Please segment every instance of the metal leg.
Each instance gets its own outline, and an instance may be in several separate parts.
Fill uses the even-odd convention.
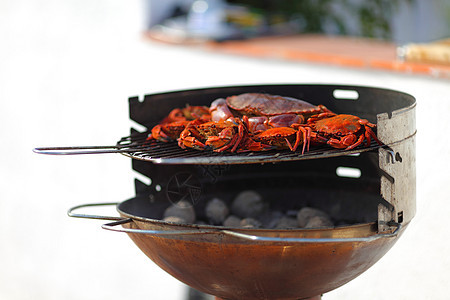
[[[323,298],[321,297],[323,296],[319,295],[317,296],[316,296],[308,298],[298,299],[301,300],[320,300]],[[214,300],[223,300],[223,299],[216,297],[215,296]]]
[[[192,288],[188,287],[188,291],[187,295],[186,300],[214,300],[214,296],[209,295],[196,290]]]

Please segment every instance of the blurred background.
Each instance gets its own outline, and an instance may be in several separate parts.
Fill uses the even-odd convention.
[[[380,0],[374,1],[352,0],[327,0],[317,1],[309,0],[297,1],[281,0],[277,1],[235,0],[172,0],[168,1],[146,0],[146,25],[149,30],[162,30],[167,35],[183,35],[187,37],[205,37],[217,39],[244,38],[266,35],[298,33],[317,33],[329,35],[346,35],[390,40],[397,43],[416,42],[427,42],[449,36],[450,4],[445,0],[398,0],[386,1]]]
[[[448,166],[450,162],[449,120],[450,100],[448,39],[450,35],[450,3],[445,0],[362,1],[358,0],[320,1],[287,1],[97,0],[93,1],[77,0],[2,0],[0,4],[0,133],[3,142],[0,148],[0,299],[188,299],[188,288],[158,268],[123,234],[101,230],[102,221],[80,220],[67,217],[66,209],[79,204],[94,202],[119,202],[134,196],[133,173],[128,158],[118,154],[58,157],[33,154],[32,148],[45,146],[111,145],[129,133],[128,97],[160,92],[201,87],[271,83],[314,83],[364,85],[399,90],[417,98],[417,213],[408,229],[390,252],[364,274],[340,288],[324,295],[322,299],[447,299],[450,292],[450,266],[447,217],[450,210]]]

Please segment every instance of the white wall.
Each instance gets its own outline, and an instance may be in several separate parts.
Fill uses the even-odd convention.
[[[418,43],[429,42],[445,38],[450,38],[450,1],[444,0],[416,0],[410,5],[403,4],[396,16],[392,19],[393,33],[393,40],[399,44],[411,43],[409,42]]]

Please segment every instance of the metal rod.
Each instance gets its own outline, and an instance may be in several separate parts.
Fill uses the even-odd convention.
[[[65,147],[44,147],[34,148],[33,152],[40,154],[53,155],[70,155],[93,154],[121,153],[131,153],[141,151],[143,150],[143,147],[138,145],[133,145],[137,148],[132,148],[133,144],[126,146],[87,146]]]
[[[128,228],[116,228],[113,226],[121,225],[132,221],[132,219],[123,219],[116,222],[107,223],[102,225],[102,228],[108,230],[117,232],[132,233],[143,234],[163,236],[178,235],[185,235],[208,234],[214,234],[220,233],[220,230],[213,230],[215,229],[209,230],[148,230]]]
[[[368,242],[383,238],[391,238],[397,236],[401,228],[401,223],[389,223],[390,226],[394,226],[397,228],[391,233],[381,233],[366,237],[335,238],[292,238],[270,237],[251,235],[230,230],[214,229],[200,230],[150,230],[126,228],[116,228],[113,226],[121,225],[130,221],[127,219],[102,225],[103,229],[119,232],[127,233],[142,234],[155,235],[159,236],[182,235],[211,234],[220,234],[220,233],[239,238],[259,242],[272,242],[295,243],[319,243],[342,242]]]
[[[115,205],[115,206],[119,203],[115,202],[110,202],[106,203],[94,203],[78,205],[73,207],[69,209],[67,213],[70,217],[83,218],[92,219],[109,220],[122,221],[127,219],[120,217],[118,217],[105,216],[86,214],[82,214],[74,213],[73,211],[83,208],[88,207],[108,206]]]
[[[397,236],[401,227],[400,223],[390,224],[396,227],[395,231],[391,233],[381,233],[374,235],[366,237],[337,238],[291,238],[271,237],[259,236],[244,234],[243,233],[226,230],[223,230],[222,232],[229,235],[248,240],[266,242],[283,242],[290,243],[288,242],[311,243],[318,243],[341,242],[368,242],[376,240],[382,238],[391,238]]]

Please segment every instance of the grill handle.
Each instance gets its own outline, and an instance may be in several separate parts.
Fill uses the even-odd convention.
[[[120,146],[77,146],[75,147],[46,147],[34,148],[33,151],[38,154],[55,155],[68,155],[91,154],[96,154],[117,153],[122,153],[135,152],[139,149],[132,149],[128,147],[122,150]]]
[[[393,232],[385,233],[381,233],[374,235],[366,237],[339,238],[292,238],[270,237],[250,235],[238,232],[227,230],[223,230],[222,232],[228,235],[248,240],[266,242],[275,242],[312,243],[319,243],[342,242],[369,242],[377,240],[383,238],[392,238],[397,236],[401,228],[401,224],[399,223],[393,222],[388,225],[396,227]]]
[[[138,234],[144,234],[161,236],[182,235],[192,235],[215,234],[223,234],[247,240],[263,242],[305,243],[318,243],[341,242],[369,242],[383,238],[390,238],[398,236],[402,224],[394,222],[389,222],[387,225],[395,227],[394,232],[385,233],[381,233],[367,237],[337,238],[291,238],[271,237],[252,235],[247,234],[230,230],[220,229],[209,229],[187,230],[148,230],[128,228],[118,228],[115,226],[126,224],[134,221],[130,218],[114,217],[74,213],[73,211],[81,208],[88,207],[101,206],[116,205],[119,203],[98,203],[78,205],[69,209],[67,214],[71,217],[85,218],[92,219],[110,220],[114,221],[100,226],[104,229],[111,231]]]
[[[395,226],[396,228],[393,232],[387,233],[381,233],[366,237],[342,238],[291,238],[271,237],[252,235],[230,230],[185,230],[150,230],[126,228],[115,228],[114,226],[120,225],[131,222],[133,219],[126,219],[102,225],[103,229],[119,232],[145,234],[162,236],[179,235],[213,234],[221,233],[227,235],[247,240],[261,242],[272,242],[295,243],[321,243],[360,242],[369,242],[383,238],[389,238],[396,237],[400,231],[401,225],[400,223],[392,223],[391,226]]]
[[[102,225],[103,229],[119,232],[154,235],[162,236],[179,235],[213,234],[221,233],[227,235],[247,240],[262,242],[272,242],[295,243],[319,243],[342,242],[369,242],[383,238],[389,238],[396,237],[401,229],[401,223],[390,223],[390,226],[396,227],[395,231],[388,233],[380,233],[372,236],[366,237],[338,238],[292,238],[270,237],[251,235],[233,231],[231,230],[171,230],[149,230],[125,228],[115,228],[115,226],[124,224],[132,221],[132,219],[126,219]]]
[[[98,215],[84,214],[74,213],[74,211],[82,208],[89,207],[110,206],[119,204],[116,202],[108,202],[106,203],[95,203],[78,205],[71,208],[67,211],[68,216],[77,218],[96,219],[103,220],[107,220],[120,221],[127,220],[126,218],[118,217],[102,216]]]
[[[83,204],[75,206],[69,209],[67,213],[70,217],[90,219],[105,220],[111,220],[116,222],[114,222],[102,225],[102,228],[113,231],[131,233],[141,233],[153,235],[183,235],[220,233],[223,230],[170,230],[172,231],[164,230],[146,230],[126,228],[116,228],[113,226],[122,225],[134,221],[130,218],[116,217],[87,214],[76,213],[73,211],[80,209],[88,207],[93,207],[106,206],[117,205],[120,203],[114,202],[109,202],[107,203],[97,203]]]

